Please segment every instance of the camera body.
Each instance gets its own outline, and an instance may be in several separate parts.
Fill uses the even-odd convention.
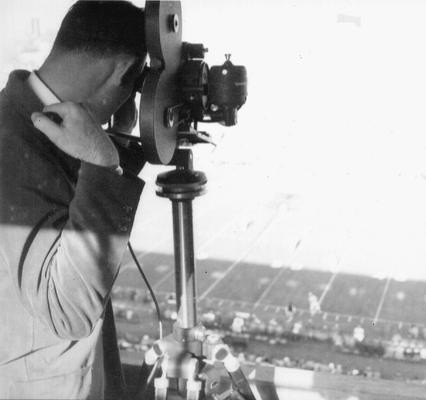
[[[147,0],[145,8],[145,36],[150,64],[144,75],[144,79],[141,88],[140,117],[139,121],[141,138],[147,161],[154,164],[172,164],[174,155],[179,146],[180,132],[184,135],[186,143],[197,143],[201,141],[197,133],[197,122],[216,122],[226,126],[234,126],[237,122],[237,112],[246,101],[247,95],[247,74],[245,66],[233,66],[228,53],[223,65],[209,67],[203,59],[207,50],[202,44],[194,44],[182,42],[181,6],[180,1],[153,1]]]
[[[230,60],[230,54],[226,54],[226,60],[223,65],[209,67],[204,61],[204,54],[207,51],[202,44],[197,44],[183,43],[183,51],[184,61],[179,72],[179,85],[184,105],[182,107],[180,118],[188,121],[207,122],[219,122],[226,126],[234,126],[237,122],[237,110],[246,102],[247,94],[247,75],[245,66],[234,66]]]

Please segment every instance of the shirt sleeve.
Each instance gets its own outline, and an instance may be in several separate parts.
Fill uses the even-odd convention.
[[[88,336],[103,313],[131,232],[136,210],[144,183],[132,173],[126,173],[121,176],[106,168],[82,162],[75,187],[68,179],[56,157],[52,156],[50,143],[20,140],[19,136],[9,141],[9,155],[2,149],[0,161],[1,218],[0,237],[0,247],[19,295],[29,313],[45,322],[56,336],[73,340]]]

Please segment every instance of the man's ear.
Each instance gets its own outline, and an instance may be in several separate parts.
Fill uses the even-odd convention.
[[[124,85],[126,81],[130,81],[129,77],[130,79],[134,75],[133,73],[137,66],[137,60],[135,57],[128,56],[124,57],[117,58],[112,78],[113,78],[113,83],[117,86]]]

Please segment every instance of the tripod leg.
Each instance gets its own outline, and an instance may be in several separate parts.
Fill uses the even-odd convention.
[[[187,394],[186,399],[189,400],[199,400],[202,386],[200,381],[196,381],[195,380],[191,381],[187,381]]]
[[[141,367],[141,370],[139,376],[139,380],[135,398],[143,399],[144,395],[154,376],[159,366],[159,359],[164,353],[163,345],[158,341],[145,353],[144,362]]]
[[[195,358],[191,358],[186,366],[187,370],[188,378],[186,388],[187,393],[185,398],[188,400],[199,400],[202,388],[202,382],[197,379],[198,367],[199,366],[198,362]]]
[[[168,358],[166,354],[161,364],[162,370],[162,376],[154,380],[155,394],[155,400],[167,400],[167,395],[169,384],[169,379],[167,378],[168,364]]]
[[[242,395],[245,400],[256,400],[248,382],[241,369],[239,365],[237,369],[233,371],[227,370],[234,385],[237,391]]]
[[[227,345],[221,344],[217,345],[214,351],[214,358],[218,361],[222,362],[229,375],[234,387],[245,400],[256,400],[256,399],[245,376],[242,371],[239,360],[232,355]]]

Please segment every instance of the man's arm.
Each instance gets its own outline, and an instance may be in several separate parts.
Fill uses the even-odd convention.
[[[26,274],[22,283],[26,290],[32,289],[32,309],[39,309],[50,326],[58,336],[72,338],[79,338],[88,336],[102,314],[129,238],[134,216],[142,187],[141,182],[130,178],[117,176],[113,171],[105,171],[104,168],[84,163],[80,170],[75,196],[70,204],[68,218],[53,246],[41,264],[40,254],[37,250],[37,243],[53,235],[43,230],[39,233],[33,245],[35,252],[28,254],[29,258],[26,264],[33,269],[36,259],[39,263],[36,268],[41,266],[40,274],[37,278],[41,285],[36,288],[30,274]]]
[[[118,175],[106,166],[102,166],[82,161],[75,192],[73,199],[67,198],[66,180],[62,180],[56,164],[39,149],[31,147],[31,143],[13,138],[14,146],[9,146],[10,150],[18,151],[14,168],[15,176],[3,177],[1,184],[2,196],[2,249],[21,298],[31,314],[42,319],[56,335],[69,339],[78,339],[89,335],[102,314],[128,241],[143,182],[130,174]],[[24,156],[30,154],[29,159]]]

